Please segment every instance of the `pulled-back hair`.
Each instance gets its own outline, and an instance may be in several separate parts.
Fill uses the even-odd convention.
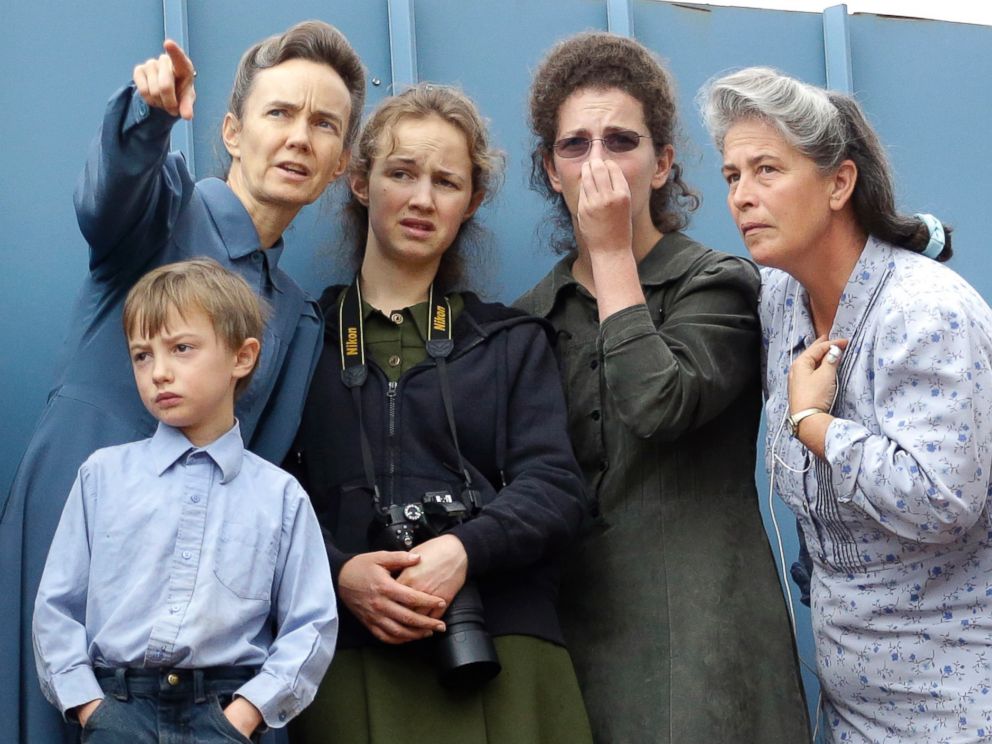
[[[426,119],[436,117],[454,127],[465,136],[469,157],[472,165],[471,180],[472,195],[482,194],[486,201],[498,190],[504,161],[503,154],[491,146],[485,121],[471,99],[457,88],[431,83],[420,83],[397,95],[385,99],[378,105],[364,125],[353,151],[349,169],[350,175],[368,181],[376,159],[389,156],[395,146],[394,130],[401,121]],[[437,283],[449,290],[457,288],[466,278],[466,255],[482,243],[482,230],[473,216],[462,224],[453,243],[442,256],[437,275]],[[353,193],[344,208],[345,227],[350,239],[348,257],[354,268],[358,269],[363,258],[368,237],[369,219],[368,207],[363,205]]]
[[[343,34],[336,28],[322,21],[312,20],[296,24],[282,34],[274,35],[253,45],[243,54],[236,72],[228,107],[230,113],[240,120],[243,115],[244,104],[250,94],[255,78],[259,72],[294,59],[302,59],[329,66],[340,76],[350,94],[351,110],[344,138],[344,145],[347,149],[354,140],[365,102],[365,74],[361,61]]]
[[[576,91],[620,89],[642,104],[646,124],[657,154],[667,145],[674,145],[677,122],[676,95],[671,75],[658,58],[641,44],[629,38],[603,32],[588,32],[573,36],[555,45],[537,68],[530,92],[529,123],[536,140],[531,156],[530,186],[554,203],[554,218],[557,230],[554,246],[556,252],[567,253],[573,250],[572,219],[562,195],[554,191],[544,166],[544,157],[553,155],[553,147],[557,134],[561,105]],[[665,233],[684,228],[688,223],[688,214],[699,206],[699,198],[683,180],[681,164],[673,163],[668,181],[650,195],[649,208],[652,222],[659,231]]]
[[[787,142],[812,161],[823,174],[833,171],[845,160],[852,160],[858,170],[851,202],[858,225],[865,232],[894,245],[922,253],[930,241],[929,228],[919,217],[901,214],[896,210],[891,170],[884,148],[859,105],[852,97],[805,83],[769,68],[751,67],[713,79],[702,88],[697,98],[705,125],[722,153],[727,132],[737,122],[749,120],[763,121],[775,128]],[[952,256],[950,227],[945,226],[945,247],[936,259],[945,262]]]
[[[161,266],[145,274],[131,289],[126,298],[123,311],[123,328],[128,339],[138,335],[149,339],[166,329],[170,311],[174,309],[182,318],[192,311],[201,311],[208,317],[219,340],[231,351],[237,351],[247,338],[257,338],[261,344],[267,309],[242,277],[224,268],[215,259],[197,258]],[[239,395],[248,385],[254,370],[246,376],[238,380],[235,391]]]

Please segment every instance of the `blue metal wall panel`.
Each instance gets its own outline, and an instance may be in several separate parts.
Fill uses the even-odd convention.
[[[161,51],[163,21],[161,0],[104,0],[97,14],[82,6],[47,0],[35,2],[5,2],[0,13],[3,43],[0,47],[0,65],[5,72],[0,89],[0,104],[4,113],[0,135],[0,228],[3,271],[0,275],[0,344],[0,378],[4,379],[0,401],[4,421],[0,425],[0,503],[5,499],[8,485],[53,381],[53,368],[65,335],[68,313],[87,267],[87,249],[77,227],[72,204],[72,191],[109,96],[129,79],[135,64]]]
[[[606,29],[606,7],[600,2],[569,0],[541,3],[518,0],[495,3],[466,3],[459,0],[421,0],[417,1],[418,57],[421,79],[460,85],[478,104],[483,114],[490,119],[493,141],[508,154],[505,185],[494,201],[481,208],[480,219],[494,234],[491,267],[487,282],[489,294],[507,303],[531,287],[554,263],[555,257],[545,248],[546,242],[540,229],[547,216],[543,200],[528,187],[531,140],[527,126],[527,98],[532,72],[548,48],[562,38],[587,29]]]
[[[712,76],[737,68],[759,64],[774,67],[818,85],[825,83],[822,23],[820,14],[658,3],[651,0],[638,0],[635,5],[634,36],[666,60],[677,81],[683,137],[679,157],[685,168],[687,180],[703,195],[702,205],[693,218],[691,230],[694,237],[709,245],[731,253],[746,254],[744,247],[730,218],[725,202],[726,186],[720,174],[720,161],[702,126],[694,98],[699,88]]]
[[[188,8],[186,0],[163,0],[163,12],[164,36],[176,42],[181,47],[188,52],[189,44],[188,21]],[[196,173],[193,143],[193,122],[185,120],[177,123],[173,128],[171,134],[171,148],[182,152],[190,166],[191,174],[195,177]]]
[[[412,85],[419,80],[418,66],[416,50],[416,37],[414,0],[388,0],[388,13],[391,65],[394,87]]]
[[[771,65],[819,85],[827,83],[824,19],[820,14],[685,5],[647,0],[513,0],[467,3],[460,0],[397,0],[411,3],[418,78],[462,85],[491,121],[494,141],[508,153],[505,185],[500,195],[479,214],[493,233],[492,271],[482,287],[492,296],[507,302],[532,285],[556,260],[546,249],[547,215],[543,201],[528,188],[530,138],[526,124],[527,91],[533,69],[554,41],[581,30],[608,28],[608,9],[629,9],[631,34],[668,60],[678,82],[683,138],[678,147],[687,178],[705,197],[689,231],[701,241],[734,253],[745,252],[726,211],[718,157],[701,129],[692,97],[707,78],[724,70],[755,64]],[[0,65],[19,74],[7,76],[0,92],[5,117],[2,125],[0,221],[6,272],[0,278],[3,393],[4,432],[0,458],[0,488],[5,491],[48,389],[72,302],[86,267],[86,251],[72,212],[71,191],[109,94],[129,79],[134,64],[161,52],[164,0],[104,0],[98,7],[42,1],[4,5],[5,46],[0,47]],[[957,255],[952,264],[988,298],[992,296],[992,276],[982,252],[983,240],[992,230],[983,177],[992,152],[984,124],[992,118],[992,27],[858,15],[847,19],[854,90],[889,148],[897,178],[899,203],[912,211],[933,211],[956,226]],[[367,64],[369,108],[392,89],[388,1],[294,0],[279,4],[254,0],[188,2],[189,51],[199,70],[193,136],[196,169],[200,176],[223,171],[219,131],[236,62],[248,44],[306,18],[322,18],[340,27]],[[337,210],[344,195],[340,188],[300,215],[291,230],[285,266],[313,293],[343,274],[336,252],[341,240]],[[800,649],[812,659],[807,612],[799,611]],[[780,513],[789,561],[796,550],[791,515]],[[759,491],[768,488],[759,465]]]
[[[849,94],[854,91],[851,55],[849,14],[846,5],[841,4],[825,9],[823,13],[823,30],[827,87]]]
[[[988,135],[992,114],[992,27],[894,18],[857,14],[851,17],[852,55],[855,91],[887,147],[896,177],[898,205],[910,212],[931,212],[954,226],[955,255],[950,264],[981,292],[986,299],[992,300],[992,272],[987,245],[992,231],[992,211],[989,200],[989,168],[992,161],[992,139]]]
[[[606,0],[608,21],[608,30],[612,33],[629,37],[633,36],[633,9],[632,0]]]

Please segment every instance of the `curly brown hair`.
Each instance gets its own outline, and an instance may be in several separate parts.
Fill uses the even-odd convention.
[[[363,126],[353,150],[349,168],[349,175],[368,179],[375,159],[388,155],[393,146],[392,135],[397,124],[404,120],[437,117],[464,133],[472,166],[472,196],[481,194],[486,201],[498,190],[504,159],[503,154],[491,145],[485,121],[471,99],[457,88],[433,83],[420,83],[395,96],[387,98],[380,103]],[[447,290],[463,288],[467,274],[466,257],[469,252],[480,249],[485,235],[473,216],[463,223],[453,244],[445,251],[439,267],[436,281]],[[368,237],[369,211],[352,193],[343,210],[346,231],[349,238],[345,247],[349,264],[357,270],[363,258]]]
[[[531,156],[531,187],[553,202],[556,233],[553,245],[555,252],[568,253],[575,250],[571,216],[562,195],[554,191],[544,166],[544,157],[551,154],[557,133],[560,108],[567,98],[577,91],[585,89],[619,89],[639,101],[643,107],[645,120],[657,153],[665,146],[674,143],[677,118],[675,90],[671,75],[657,57],[641,44],[629,38],[603,32],[586,32],[568,38],[553,47],[538,67],[530,90],[529,123],[536,140]],[[664,185],[651,194],[649,207],[653,225],[663,233],[684,228],[688,223],[688,214],[699,206],[699,196],[682,180],[682,166],[673,162],[670,176]]]

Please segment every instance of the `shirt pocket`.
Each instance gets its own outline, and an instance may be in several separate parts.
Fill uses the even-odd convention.
[[[278,551],[278,540],[270,531],[254,526],[236,522],[226,522],[222,527],[215,557],[214,573],[218,581],[240,598],[244,599],[270,601]]]

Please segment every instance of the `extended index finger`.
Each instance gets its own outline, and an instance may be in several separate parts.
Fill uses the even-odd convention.
[[[181,46],[171,39],[166,39],[163,44],[163,48],[165,52],[169,57],[172,64],[174,73],[177,79],[185,80],[193,77],[194,69],[193,63],[183,50]]]

